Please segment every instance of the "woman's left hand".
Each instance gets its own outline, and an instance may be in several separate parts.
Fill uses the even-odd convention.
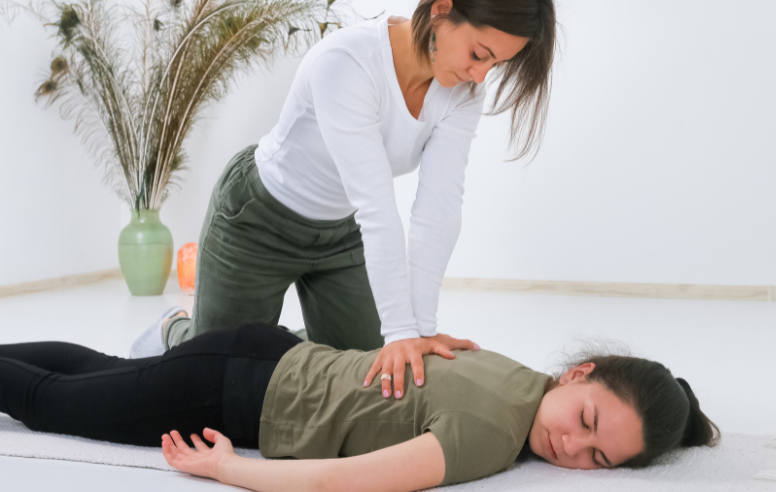
[[[220,465],[225,461],[236,456],[231,441],[221,433],[212,429],[205,428],[202,435],[209,441],[215,443],[213,449],[203,442],[198,435],[192,434],[191,439],[197,450],[192,450],[184,440],[177,430],[162,436],[162,448],[164,456],[168,464],[179,470],[195,475],[218,480],[217,474]]]

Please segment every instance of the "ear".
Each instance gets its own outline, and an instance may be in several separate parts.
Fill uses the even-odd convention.
[[[564,385],[574,383],[582,382],[586,380],[587,375],[591,373],[595,367],[595,363],[590,362],[570,369],[560,377],[559,385]]]
[[[436,15],[445,14],[449,13],[451,10],[453,5],[452,0],[437,0],[432,7],[431,12],[432,15]]]

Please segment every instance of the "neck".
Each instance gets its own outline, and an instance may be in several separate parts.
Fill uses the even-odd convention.
[[[411,21],[404,18],[390,17],[389,21],[389,34],[393,55],[393,60],[399,84],[404,93],[412,92],[428,86],[433,78],[433,72],[429,63],[419,61],[412,49],[412,34]]]
[[[550,378],[545,385],[544,391],[544,395],[545,394],[559,386],[559,380],[554,378]]]

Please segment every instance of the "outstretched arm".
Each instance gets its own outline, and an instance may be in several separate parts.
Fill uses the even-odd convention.
[[[438,440],[430,432],[406,442],[363,455],[349,458],[314,460],[255,460],[234,455],[230,440],[213,429],[205,429],[204,437],[216,445],[211,449],[196,435],[191,436],[197,450],[192,450],[176,431],[163,437],[163,453],[169,464],[177,469],[200,476],[217,479],[223,483],[242,487],[260,492],[285,492],[302,491],[325,492],[331,491],[398,492],[402,491],[409,492],[439,485],[445,477],[444,455]]]

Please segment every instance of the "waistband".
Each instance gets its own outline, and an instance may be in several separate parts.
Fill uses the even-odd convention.
[[[254,144],[240,152],[240,161],[247,180],[253,192],[260,200],[277,214],[285,219],[304,226],[317,229],[337,229],[345,227],[351,229],[357,226],[354,213],[345,218],[334,220],[314,220],[303,216],[292,210],[275,198],[264,185],[259,174],[255,158],[255,151],[258,145]]]

